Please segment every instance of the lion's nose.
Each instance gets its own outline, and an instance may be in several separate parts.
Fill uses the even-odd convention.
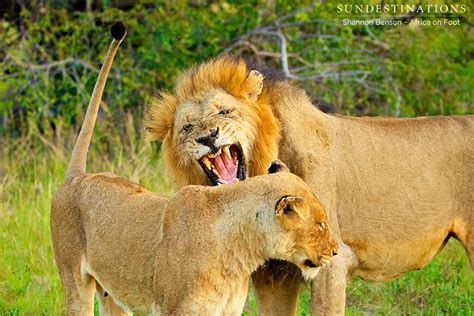
[[[207,135],[197,138],[196,137],[196,142],[197,142],[203,145],[207,146],[211,148],[214,148],[216,140],[218,139],[219,135],[219,129],[217,128],[213,129],[210,129]]]
[[[338,250],[336,249],[335,248],[332,252],[333,257],[334,256],[338,254]]]
[[[210,129],[209,132],[211,137],[213,137],[218,138],[219,134],[219,129],[217,128],[213,129]]]

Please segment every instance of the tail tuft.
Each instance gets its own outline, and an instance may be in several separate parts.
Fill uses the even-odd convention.
[[[124,37],[126,33],[126,27],[124,23],[120,21],[118,21],[114,23],[111,28],[111,33],[114,39],[118,41],[121,41]]]

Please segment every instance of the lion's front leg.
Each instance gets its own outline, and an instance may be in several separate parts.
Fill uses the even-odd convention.
[[[252,276],[253,284],[255,291],[260,315],[296,315],[298,299],[299,288],[301,281],[301,274],[298,268],[292,264],[276,260],[272,260],[264,266],[258,269]]]
[[[312,283],[312,297],[311,301],[312,309],[312,315],[344,315],[345,308],[346,294],[345,292],[348,279],[348,270],[342,253],[338,255],[334,257],[328,265],[322,268]]]

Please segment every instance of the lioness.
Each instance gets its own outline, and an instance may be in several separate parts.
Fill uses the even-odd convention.
[[[308,186],[298,177],[288,172],[281,172],[254,178],[230,187],[190,186],[182,189],[174,196],[168,199],[148,191],[140,185],[109,173],[86,174],[86,158],[106,78],[119,45],[125,35],[125,27],[119,23],[112,27],[113,40],[97,82],[62,185],[53,199],[51,214],[51,228],[55,259],[60,273],[68,315],[94,315],[94,292],[98,292],[102,313],[123,314],[131,311],[169,315],[238,315],[243,311],[250,274],[270,259],[288,260],[300,268],[306,279],[313,279],[319,267],[327,263],[338,249],[322,207]],[[271,165],[271,172],[286,168],[281,163],[275,162]]]
[[[342,247],[341,252],[330,265],[322,270],[313,283],[312,307],[313,313],[340,314],[344,313],[346,284],[354,275],[370,281],[390,280],[405,272],[423,267],[440,251],[450,237],[460,240],[466,250],[472,266],[474,258],[474,116],[464,116],[405,118],[356,118],[339,115],[329,115],[316,108],[303,90],[289,83],[265,81],[259,72],[248,68],[244,62],[230,57],[223,57],[199,65],[183,73],[178,79],[173,94],[164,92],[148,109],[145,120],[150,139],[161,140],[166,166],[178,187],[189,184],[219,185],[231,183],[265,173],[269,161],[278,158],[287,164],[291,171],[306,181],[327,209],[330,222]],[[269,275],[274,272],[262,270],[253,277],[260,310],[263,314],[291,315],[295,313],[299,285],[297,278],[290,277],[275,283]]]

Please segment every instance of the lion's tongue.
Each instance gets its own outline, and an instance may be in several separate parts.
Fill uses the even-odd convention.
[[[213,162],[214,166],[219,174],[219,181],[224,184],[229,184],[233,182],[233,181],[237,176],[237,168],[232,160],[227,157],[223,152],[222,154],[216,157]]]

